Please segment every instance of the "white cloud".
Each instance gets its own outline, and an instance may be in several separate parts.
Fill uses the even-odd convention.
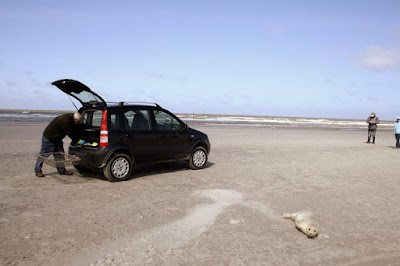
[[[28,69],[25,73],[25,75],[30,77],[34,76],[34,75],[33,71],[29,70]]]
[[[366,67],[376,71],[380,71],[388,69],[400,69],[400,47],[390,49],[386,49],[382,47],[376,46],[368,46],[362,53],[357,60],[359,64]]]
[[[366,97],[366,100],[370,102],[377,103],[381,102],[380,101],[378,98],[374,97]]]
[[[18,83],[14,80],[8,80],[6,83],[7,86],[10,87],[15,87],[17,84]]]
[[[336,84],[336,82],[332,79],[327,77],[326,79],[325,77],[325,81],[328,85],[332,86],[335,86]]]
[[[240,98],[244,100],[248,100],[249,101],[254,100],[254,97],[250,95],[240,95]]]
[[[154,72],[144,72],[144,74],[151,78],[159,80],[165,80],[166,78],[166,76],[160,73]]]

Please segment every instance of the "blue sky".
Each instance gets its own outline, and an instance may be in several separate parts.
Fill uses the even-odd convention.
[[[151,1],[99,0],[95,1],[19,0],[10,1],[0,0],[0,92],[0,109],[29,109],[72,110],[73,106],[66,95],[50,84],[54,80],[66,78],[79,80],[108,101],[144,101],[155,102],[175,113],[198,113],[347,118],[364,119],[373,111],[382,119],[391,120],[400,115],[400,1],[333,1],[217,1]]]

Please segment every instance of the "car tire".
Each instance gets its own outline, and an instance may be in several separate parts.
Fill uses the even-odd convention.
[[[208,155],[207,151],[204,147],[198,146],[199,147],[195,147],[192,151],[188,162],[188,167],[194,170],[200,169],[204,168],[205,164],[206,164],[208,159]]]
[[[118,153],[114,155],[113,155],[106,165],[103,169],[104,176],[111,182],[115,182],[127,180],[129,179],[132,173],[133,167],[131,158],[127,155],[122,153]]]

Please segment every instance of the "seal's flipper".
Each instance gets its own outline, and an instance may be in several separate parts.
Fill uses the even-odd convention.
[[[287,219],[291,219],[292,218],[292,214],[290,213],[282,213],[281,217]]]

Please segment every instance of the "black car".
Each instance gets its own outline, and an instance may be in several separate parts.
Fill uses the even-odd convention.
[[[211,147],[207,135],[189,127],[176,116],[158,105],[159,104],[121,102],[117,103],[107,103],[98,95],[92,91],[85,85],[75,80],[63,79],[52,83],[65,93],[77,99],[83,106],[78,110],[84,117],[78,138],[72,141],[69,147],[69,154],[78,156],[82,159],[74,164],[75,168],[81,171],[88,170],[102,169],[105,177],[110,181],[120,181],[129,179],[132,173],[134,165],[140,165],[171,161],[187,161],[190,169],[199,169],[205,167]]]

